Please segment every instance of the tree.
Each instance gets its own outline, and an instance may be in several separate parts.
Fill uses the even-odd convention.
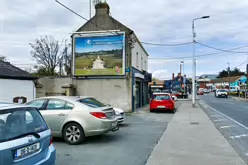
[[[6,62],[7,60],[5,56],[0,56],[0,61]]]
[[[61,42],[55,39],[51,36],[41,36],[40,38],[35,40],[34,43],[30,43],[31,49],[32,47],[31,53],[32,57],[36,60],[38,64],[37,69],[38,72],[36,73],[41,73],[42,75],[51,76],[57,75],[56,68],[57,67],[62,63],[64,53],[67,46],[62,46],[64,42],[62,40]]]
[[[239,70],[241,69],[235,68],[232,70],[230,70],[230,74],[231,78],[233,76],[240,76],[245,75],[245,73],[241,71]],[[228,77],[228,69],[224,70],[223,70],[219,73],[218,78]]]

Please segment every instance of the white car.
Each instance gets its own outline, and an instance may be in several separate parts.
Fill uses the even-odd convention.
[[[114,110],[116,115],[117,121],[118,123],[122,123],[125,119],[125,115],[124,110],[123,110],[119,108],[113,107]]]
[[[216,92],[215,96],[217,97],[221,97],[228,98],[228,94],[227,90],[223,89],[218,89],[220,90],[216,90]]]

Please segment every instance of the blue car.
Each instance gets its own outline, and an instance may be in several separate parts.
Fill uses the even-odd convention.
[[[36,108],[25,105],[11,104],[0,103],[0,165],[54,165],[56,157],[56,151],[52,143],[52,136],[51,131],[38,110]]]

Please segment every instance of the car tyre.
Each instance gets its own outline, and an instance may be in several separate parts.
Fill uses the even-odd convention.
[[[80,144],[84,141],[85,137],[85,134],[83,129],[80,124],[74,123],[70,123],[66,125],[63,130],[63,137],[66,142],[70,145],[76,145]]]

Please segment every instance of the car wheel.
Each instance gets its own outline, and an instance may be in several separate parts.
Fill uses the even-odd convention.
[[[84,130],[83,129],[79,124],[75,123],[71,123],[67,124],[64,128],[63,133],[63,137],[66,142],[71,145],[75,145],[79,144],[83,142],[85,138]]]

